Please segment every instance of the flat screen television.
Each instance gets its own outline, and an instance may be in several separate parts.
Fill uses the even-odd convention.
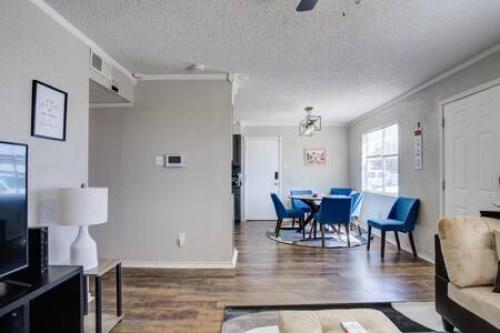
[[[0,141],[0,278],[25,268],[28,266],[27,205],[27,184],[28,149],[27,145]]]

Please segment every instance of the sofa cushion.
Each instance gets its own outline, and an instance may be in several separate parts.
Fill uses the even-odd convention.
[[[280,311],[279,329],[280,333],[339,333],[343,332],[340,326],[340,322],[351,321],[358,321],[364,327],[367,332],[374,333],[400,333],[399,329],[381,312],[373,309],[355,309],[343,310],[302,311]]]
[[[448,297],[456,303],[489,323],[499,329],[500,329],[500,294],[491,292],[491,287],[487,286],[479,287],[459,288],[449,282],[448,287]]]
[[[500,230],[500,220],[476,217],[464,217],[447,217],[442,219],[439,223],[439,233],[443,256],[447,272],[451,282],[458,287],[467,287],[487,285],[493,285],[498,271],[497,263],[498,259],[494,245],[493,231]]]

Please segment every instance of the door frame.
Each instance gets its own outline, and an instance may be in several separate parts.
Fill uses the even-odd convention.
[[[243,197],[242,203],[243,205],[242,210],[242,214],[241,218],[242,222],[246,222],[246,218],[248,215],[247,210],[248,206],[247,201],[248,196],[247,193],[247,166],[248,160],[247,149],[247,145],[248,141],[257,140],[261,140],[265,139],[270,140],[274,140],[278,141],[278,171],[280,176],[279,179],[278,195],[281,196],[282,190],[282,181],[283,177],[282,170],[282,141],[283,137],[278,135],[279,136],[259,136],[255,135],[249,136],[243,135],[242,138],[243,155],[242,168],[242,181],[243,189],[242,193]]]
[[[439,156],[440,170],[440,180],[439,184],[440,188],[440,199],[440,217],[443,217],[445,212],[446,199],[444,186],[446,186],[445,171],[445,132],[446,128],[444,120],[444,109],[446,105],[466,98],[473,95],[477,94],[495,87],[500,85],[500,78],[484,83],[472,88],[447,98],[439,101],[439,111],[440,115],[439,120],[439,143],[440,151]]]

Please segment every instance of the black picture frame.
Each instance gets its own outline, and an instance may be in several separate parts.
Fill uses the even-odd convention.
[[[66,141],[67,106],[68,98],[68,93],[38,80],[33,80],[32,85],[32,106],[31,129],[31,136],[41,138],[59,141]],[[53,136],[44,134],[40,134],[37,130],[37,119],[42,116],[37,113],[41,111],[37,109],[38,88],[40,86],[42,86],[57,93],[61,94],[64,99],[63,106],[64,107],[62,120],[62,124],[59,125],[62,126],[62,136]]]

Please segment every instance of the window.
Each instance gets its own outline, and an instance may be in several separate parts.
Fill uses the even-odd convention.
[[[389,126],[368,132],[362,135],[362,190],[366,191],[390,194],[398,194],[398,124],[394,124]]]

